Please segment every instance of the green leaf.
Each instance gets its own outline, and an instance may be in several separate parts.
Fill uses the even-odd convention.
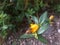
[[[31,34],[23,34],[23,35],[19,37],[21,38],[28,38],[35,37]]]
[[[21,13],[20,15],[19,13],[19,15],[15,17],[17,22],[22,22],[23,18],[25,15]],[[21,16],[21,14],[22,14],[22,15]]]
[[[44,5],[43,0],[40,1],[40,6],[43,7]]]
[[[32,16],[32,20],[37,24],[38,24],[38,18],[36,16]]]
[[[36,12],[32,9],[27,9],[27,12],[24,14],[30,16],[34,14]]]
[[[7,17],[7,14],[4,14],[3,11],[0,15],[0,19],[1,18]]]
[[[48,29],[49,25],[49,23],[44,23],[39,29],[37,32],[39,33],[37,34],[42,34],[43,33]]]
[[[47,16],[47,11],[46,11],[40,16],[39,21],[39,23],[42,24],[48,19]]]
[[[2,29],[4,30],[8,28],[8,26],[7,25],[3,25]]]
[[[6,30],[2,30],[0,34],[0,35],[3,39],[6,38],[7,34],[7,31]]]
[[[45,44],[49,42],[41,35],[38,35],[38,40],[39,40],[44,43],[45,43]]]

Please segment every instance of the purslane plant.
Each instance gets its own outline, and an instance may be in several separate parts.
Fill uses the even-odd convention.
[[[39,40],[45,43],[47,43],[47,40],[44,38],[43,38],[41,34],[43,34],[49,27],[51,20],[55,17],[53,15],[48,18],[48,16],[47,18],[48,12],[46,10],[39,18],[35,16],[31,16],[31,20],[35,21],[33,22],[35,23],[31,23],[29,28],[26,32],[26,33],[21,36],[20,38],[29,38],[34,37]]]

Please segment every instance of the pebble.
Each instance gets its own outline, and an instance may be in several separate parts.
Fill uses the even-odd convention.
[[[60,33],[60,29],[58,29],[58,33]]]
[[[49,39],[52,39],[52,37],[49,37]]]
[[[54,41],[50,40],[51,43]]]

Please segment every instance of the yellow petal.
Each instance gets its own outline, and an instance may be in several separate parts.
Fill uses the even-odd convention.
[[[30,24],[30,26],[31,26],[35,24]]]
[[[37,31],[39,27],[37,24],[31,24],[30,29],[31,27],[31,32],[33,33]]]
[[[54,16],[52,15],[48,18],[51,20],[55,19],[54,18]]]

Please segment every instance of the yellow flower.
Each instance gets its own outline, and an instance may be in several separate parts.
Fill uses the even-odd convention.
[[[38,29],[40,27],[36,24],[30,24],[31,31],[30,29],[31,33],[35,33]]]
[[[52,15],[48,18],[51,20],[55,19],[54,18],[54,16]]]

